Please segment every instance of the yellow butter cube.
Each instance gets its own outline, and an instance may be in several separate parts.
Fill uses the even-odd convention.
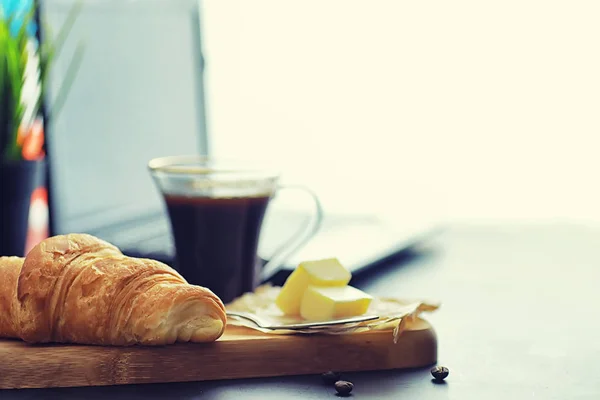
[[[373,297],[358,289],[351,286],[333,287],[327,287],[309,286],[306,290],[301,303],[300,312],[301,316],[306,320],[321,321],[361,315],[367,312]]]
[[[299,264],[292,274],[288,278],[284,284],[275,302],[278,307],[286,314],[291,315],[299,315],[301,302],[305,291],[309,285],[328,287],[343,286],[347,285],[351,278],[351,273],[335,258],[331,258],[322,260],[308,261]]]

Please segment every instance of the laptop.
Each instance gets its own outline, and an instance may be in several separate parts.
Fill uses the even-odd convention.
[[[83,8],[70,37],[85,37],[86,51],[81,68],[60,116],[48,127],[47,152],[49,167],[49,200],[51,234],[86,232],[113,243],[127,255],[153,258],[174,266],[175,250],[165,207],[146,167],[148,161],[154,157],[195,153],[208,154],[204,99],[203,60],[201,51],[198,2],[190,0],[179,0],[171,2],[106,2]],[[437,229],[435,222],[425,218],[408,218],[395,225],[382,215],[338,215],[326,213],[320,232],[297,253],[286,261],[282,270],[274,271],[265,280],[283,280],[300,261],[335,256],[356,274],[429,238]],[[283,238],[289,238],[307,216],[303,213],[269,208],[266,215],[259,253],[261,260],[268,261]],[[50,22],[60,23],[68,11],[64,4],[50,2],[43,11]],[[66,71],[67,63],[58,59],[50,86],[50,92],[57,88]],[[77,42],[67,40],[62,54],[72,54]],[[407,217],[415,213],[407,210]]]
[[[149,238],[156,237],[154,232],[165,232],[166,224],[161,200],[145,167],[149,159],[170,154],[205,153],[207,148],[204,110],[203,61],[200,39],[199,6],[197,0],[131,2],[113,1],[83,3],[77,19],[53,67],[49,88],[50,97],[54,98],[67,73],[69,60],[80,40],[84,41],[83,61],[59,116],[47,126],[47,154],[49,166],[50,233],[81,232],[94,233],[127,248],[131,245],[126,232],[144,242]],[[41,10],[49,24],[57,32],[71,9],[70,2],[43,2]],[[139,237],[137,229],[150,225],[155,230]]]

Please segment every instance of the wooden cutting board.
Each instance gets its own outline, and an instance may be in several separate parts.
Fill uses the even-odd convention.
[[[391,331],[372,332],[334,336],[330,335],[267,335],[244,328],[228,327],[225,334],[216,342],[207,344],[179,344],[162,347],[110,347],[71,345],[28,345],[20,341],[0,340],[0,389],[90,386],[195,381],[279,376],[321,373],[329,370],[340,371],[362,371],[420,367],[435,364],[437,357],[437,341],[435,333],[430,324],[423,320],[419,320],[401,335],[399,341],[394,345]]]

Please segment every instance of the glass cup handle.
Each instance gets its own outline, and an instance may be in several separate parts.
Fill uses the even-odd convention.
[[[315,209],[314,215],[300,228],[300,230],[275,250],[267,263],[263,266],[261,278],[263,282],[269,279],[282,267],[284,262],[292,255],[299,250],[317,233],[321,226],[323,218],[323,209],[317,194],[307,187],[294,185],[279,185],[277,191],[284,190],[298,190],[304,192],[310,196],[314,203]]]

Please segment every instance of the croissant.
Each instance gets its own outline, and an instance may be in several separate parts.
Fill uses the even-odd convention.
[[[225,309],[221,300],[207,288],[188,284],[182,276],[169,266],[154,260],[128,257],[113,245],[87,234],[71,234],[52,237],[41,242],[28,253],[25,259],[11,258],[0,259],[0,272],[6,277],[0,286],[0,310],[3,316],[0,320],[0,336],[17,337],[29,343],[46,343],[50,342],[104,345],[164,345],[176,342],[209,342],[218,339],[223,333],[226,323]]]
[[[16,308],[16,290],[19,273],[23,264],[23,258],[17,257],[0,257],[0,337],[18,338],[16,322],[17,322],[15,317],[16,313],[15,306]]]

